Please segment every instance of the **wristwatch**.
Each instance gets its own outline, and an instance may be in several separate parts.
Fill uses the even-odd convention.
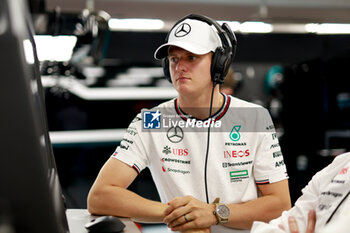
[[[213,203],[214,205],[215,203],[215,209],[213,213],[216,216],[218,223],[223,224],[227,223],[230,215],[230,209],[225,204],[221,203],[220,202],[220,198],[216,198]]]

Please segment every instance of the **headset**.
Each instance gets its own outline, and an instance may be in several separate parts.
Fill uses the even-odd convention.
[[[167,43],[171,31],[178,25],[182,22],[187,19],[192,19],[201,21],[213,26],[216,28],[222,44],[222,47],[217,47],[212,58],[211,69],[211,77],[214,85],[223,83],[226,76],[230,67],[230,65],[234,58],[236,53],[237,44],[237,40],[235,35],[227,24],[225,23],[221,26],[214,20],[207,16],[195,14],[190,14],[179,20],[171,29],[166,37],[166,43]],[[162,60],[163,71],[166,78],[170,83],[171,81],[169,66],[169,61],[167,57]]]

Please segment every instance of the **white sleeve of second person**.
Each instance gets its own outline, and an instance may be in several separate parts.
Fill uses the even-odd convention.
[[[319,189],[323,187],[328,181],[324,180],[332,176],[332,171],[334,169],[331,163],[327,167],[315,174],[311,180],[306,187],[302,190],[302,194],[296,202],[293,208],[287,211],[284,211],[280,217],[270,221],[269,223],[258,222],[254,222],[252,228],[251,233],[274,233],[289,232],[288,216],[294,216],[297,222],[299,228],[299,232],[305,232],[308,218],[308,214],[310,210],[315,210],[318,203],[318,199]],[[280,229],[280,225],[283,227],[284,231]]]
[[[347,197],[347,198],[344,204],[343,210],[339,216],[333,221],[329,223],[321,230],[320,229],[320,233],[347,233],[349,232],[350,212],[350,197]]]

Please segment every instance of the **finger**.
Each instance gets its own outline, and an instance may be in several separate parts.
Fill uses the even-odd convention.
[[[296,220],[293,216],[289,216],[288,220],[290,232],[293,233],[299,233],[298,225],[297,224]]]
[[[170,206],[170,205],[164,210],[163,215],[163,217],[166,217],[176,209],[174,206]]]
[[[190,196],[187,196],[183,197],[177,197],[172,200],[173,201],[168,202],[168,205],[171,206],[175,207],[175,208],[186,205],[189,201],[191,201],[192,198]]]
[[[283,225],[284,224],[279,224],[278,226],[281,230],[285,231],[285,229]]]
[[[310,210],[308,214],[308,221],[306,233],[314,233],[316,221],[316,214],[315,210]]]
[[[181,216],[168,224],[168,227],[172,228],[175,227],[185,224],[193,220],[191,218],[189,215],[190,214],[183,214],[185,215]]]
[[[179,232],[188,232],[186,231],[193,232],[206,232],[210,233],[210,227],[205,228],[201,228],[193,221],[174,227],[171,228],[172,231]]]
[[[164,217],[163,221],[164,223],[169,225],[173,224],[173,226],[176,222],[180,222],[185,219],[182,217],[186,214],[190,213],[189,208],[185,207],[180,207],[175,209],[173,211],[166,216]],[[177,221],[174,223],[172,222]]]
[[[165,210],[163,214],[165,216],[169,215],[171,212],[180,207],[185,206],[188,202],[189,200],[187,198],[183,197],[177,197],[172,200],[173,201],[168,202],[168,206]]]
[[[187,218],[185,213],[184,218],[185,222],[188,222],[190,219]]]
[[[181,231],[190,230],[197,229],[199,228],[194,225],[196,224],[193,224],[193,221],[188,221],[190,222],[187,222],[183,224],[172,227],[169,228],[173,231],[177,231],[176,232],[178,231],[183,232]]]

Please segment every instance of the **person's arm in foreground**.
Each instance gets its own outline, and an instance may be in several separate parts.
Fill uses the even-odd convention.
[[[243,203],[237,203],[227,204],[231,212],[228,223],[224,225],[232,228],[245,229],[250,229],[254,221],[262,221],[267,222],[281,215],[282,211],[290,208],[291,204],[288,185],[288,180],[284,180],[276,183],[261,185],[258,186],[262,196],[254,200]],[[217,219],[213,213],[215,205],[202,202],[192,197],[189,196],[176,198],[168,203],[168,207],[164,213],[164,222],[173,230],[177,231],[181,230],[208,227],[217,224]],[[186,219],[184,216],[186,213]]]
[[[91,214],[100,215],[111,215],[123,217],[128,217],[141,222],[163,222],[163,217],[162,215],[167,206],[164,204],[159,202],[146,199],[126,189],[137,176],[137,172],[132,168],[126,164],[114,158],[110,158],[105,164],[101,170],[88,195],[88,210]]]
[[[167,206],[167,205],[159,202],[146,199],[126,189],[136,177],[137,173],[134,169],[122,162],[111,157],[106,163],[101,170],[88,195],[88,210],[91,214],[100,215],[110,215],[122,217],[128,217],[139,222],[163,222],[163,213]],[[203,229],[184,231],[184,233],[210,233],[210,229],[209,228]]]

